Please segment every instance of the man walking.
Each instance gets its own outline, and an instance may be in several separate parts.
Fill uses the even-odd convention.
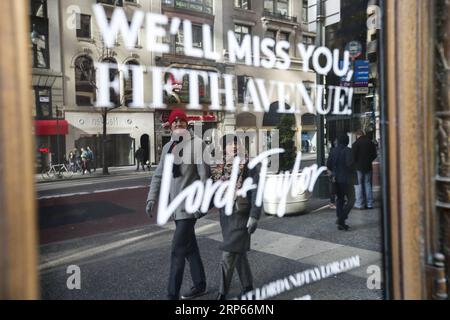
[[[338,146],[332,150],[327,162],[327,166],[330,171],[335,182],[337,200],[336,198],[336,209],[338,230],[348,231],[349,227],[346,223],[346,221],[355,201],[354,194],[354,184],[356,179],[353,164],[353,156],[352,151],[348,146],[349,142],[349,138],[347,135],[343,135],[338,138]]]
[[[140,146],[137,151],[135,153],[135,157],[137,165],[136,170],[137,171],[139,171],[139,167],[142,166],[143,171],[145,171],[144,162],[144,156],[145,158],[144,152],[144,148],[143,150]]]
[[[375,145],[363,131],[359,129],[356,133],[357,140],[353,143],[352,148],[357,175],[357,185],[355,185],[355,191],[356,197],[355,208],[362,210],[363,209],[373,209],[372,177],[372,163],[377,157],[377,151]]]
[[[169,122],[171,127],[172,135],[171,141],[164,145],[158,166],[153,175],[147,199],[146,212],[149,217],[152,217],[152,212],[158,197],[160,189],[162,176],[164,169],[165,156],[168,154],[173,154],[175,158],[172,171],[169,195],[169,201],[171,201],[187,187],[191,185],[194,181],[201,180],[204,184],[210,176],[210,167],[201,159],[204,148],[198,148],[202,150],[195,150],[193,146],[204,146],[199,138],[191,136],[187,129],[187,117],[184,111],[176,109],[171,112],[169,118]],[[200,212],[191,215],[185,211],[185,203],[183,201],[174,212],[173,217],[175,224],[175,230],[172,242],[170,271],[168,289],[168,298],[172,300],[178,300],[182,283],[185,264],[186,259],[189,262],[191,274],[194,286],[191,290],[180,297],[183,299],[189,299],[206,294],[206,278],[203,264],[201,258],[194,229],[197,219],[204,215]],[[183,157],[181,154],[177,155],[176,149],[177,143],[187,147],[182,149],[182,152],[186,151],[190,151],[190,157]],[[199,160],[199,156],[201,161],[184,161],[186,158]],[[180,155],[182,159],[178,158]],[[184,140],[180,139],[181,136]]]

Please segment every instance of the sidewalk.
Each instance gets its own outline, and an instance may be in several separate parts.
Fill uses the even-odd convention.
[[[42,174],[35,174],[35,183],[50,183],[56,181],[67,181],[87,179],[103,178],[107,177],[116,176],[122,176],[139,175],[150,172],[148,170],[144,171],[140,170],[136,172],[136,166],[134,165],[132,166],[108,167],[109,175],[104,175],[102,172],[102,168],[97,168],[95,172],[91,169],[91,174],[87,173],[83,175],[81,172],[74,173],[71,178],[65,178],[43,179]],[[156,165],[152,165],[150,171],[151,172],[156,169]]]

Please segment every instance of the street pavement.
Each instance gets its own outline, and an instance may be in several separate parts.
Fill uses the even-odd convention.
[[[46,299],[165,299],[170,260],[170,249],[174,226],[173,221],[161,227],[155,224],[155,218],[149,221],[144,212],[145,200],[151,173],[144,173],[68,182],[64,181],[38,184],[40,244],[40,264],[41,298]],[[257,287],[313,267],[357,255],[361,258],[361,267],[281,294],[274,299],[294,299],[307,296],[313,299],[382,299],[382,289],[368,289],[368,266],[382,267],[381,213],[379,209],[359,211],[352,211],[348,222],[352,228],[349,232],[338,231],[335,224],[335,211],[329,208],[325,199],[310,199],[306,213],[280,218],[263,214],[258,229],[252,238],[252,251],[248,254]],[[207,276],[208,294],[197,299],[214,299],[218,290],[221,235],[217,212],[213,211],[197,222],[198,241]],[[66,269],[71,265],[78,265],[81,271],[81,289],[68,290],[66,283],[69,276]],[[187,290],[192,284],[187,264],[182,289]],[[234,276],[230,297],[240,292],[238,277]]]

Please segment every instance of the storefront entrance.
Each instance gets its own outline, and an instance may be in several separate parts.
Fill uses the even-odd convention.
[[[135,150],[135,141],[127,134],[110,134],[112,135],[107,135],[105,156],[107,161],[107,166],[129,166],[135,164],[134,154]],[[94,164],[96,168],[101,167],[103,163],[103,153],[102,136],[93,135],[95,136],[88,136],[82,137],[75,141],[75,147],[79,150],[82,148],[90,147],[94,153]]]

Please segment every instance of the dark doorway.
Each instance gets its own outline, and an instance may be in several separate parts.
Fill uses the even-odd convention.
[[[144,151],[144,163],[146,163],[150,158],[150,142],[149,135],[145,134],[141,136],[140,141],[140,145],[141,147]]]
[[[113,134],[107,135],[106,146],[106,158],[108,166],[125,166],[134,165],[134,139],[131,138],[129,134]],[[89,136],[81,137],[75,141],[75,146],[79,151],[81,147],[85,148],[89,145],[94,153],[95,166],[99,167],[103,164],[102,153],[102,136]]]

